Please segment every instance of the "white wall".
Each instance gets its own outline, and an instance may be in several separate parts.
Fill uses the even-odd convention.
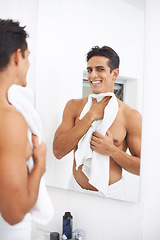
[[[56,231],[62,234],[62,218],[65,211],[71,211],[73,218],[73,229],[83,229],[86,234],[86,240],[126,240],[142,240],[142,225],[143,209],[143,205],[139,203],[130,203],[121,201],[106,199],[88,195],[70,191],[59,189],[61,188],[48,187],[48,191],[53,202],[55,209],[55,215],[52,221],[46,226],[38,226],[37,230],[34,235],[35,239],[42,236],[45,232]],[[42,231],[43,228],[46,231]]]
[[[144,79],[145,83],[144,87],[143,118],[143,132],[142,159],[142,169],[141,173],[142,179],[142,200],[144,204],[143,229],[143,239],[148,240],[152,239],[156,240],[160,240],[160,153],[159,149],[160,123],[160,96],[159,92],[160,86],[160,77],[159,73],[160,59],[160,31],[157,29],[160,29],[160,0],[147,0],[146,16],[145,53],[145,70]]]

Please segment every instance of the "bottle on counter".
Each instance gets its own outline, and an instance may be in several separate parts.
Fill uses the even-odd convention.
[[[51,232],[50,235],[50,240],[59,240],[60,238],[60,236],[58,232]]]
[[[73,218],[70,212],[65,212],[65,213],[63,217],[63,228],[62,239],[72,240],[70,239],[72,239],[72,232],[73,222]]]

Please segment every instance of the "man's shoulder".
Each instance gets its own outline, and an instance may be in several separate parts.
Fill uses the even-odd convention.
[[[84,98],[74,99],[70,99],[68,102],[68,104],[75,105],[84,104],[88,101],[88,97],[82,97]]]
[[[9,107],[8,108],[4,108],[0,109],[0,144],[3,141],[10,140],[8,141],[14,140],[18,138],[22,139],[21,138],[26,135],[27,129],[27,125],[25,120],[21,113],[16,110],[15,108]]]
[[[82,108],[83,108],[86,103],[87,103],[88,99],[87,97],[83,97],[85,98],[73,99],[69,100],[66,105],[67,108],[69,108],[74,111],[78,111]]]
[[[141,116],[140,112],[137,110],[133,108],[127,104],[123,102],[120,100],[118,100],[119,106],[119,107],[122,111],[123,113],[126,117],[130,116],[134,117],[133,116],[137,117]]]
[[[67,102],[64,110],[63,116],[67,117],[66,116],[68,117],[66,118],[71,117],[73,119],[74,119],[79,115],[82,110],[84,106],[87,102],[87,98],[88,100],[87,96],[86,98],[72,99]]]
[[[12,107],[8,107],[0,109],[0,117],[1,115],[0,119],[1,125],[7,125],[11,123],[19,124],[23,123],[22,124],[26,125],[26,122],[22,114],[13,107],[11,106]]]
[[[122,114],[126,128],[126,129],[130,130],[128,129],[135,129],[135,126],[137,129],[137,126],[141,127],[142,121],[142,117],[139,111],[131,107],[125,103],[121,101],[119,101],[119,104]]]

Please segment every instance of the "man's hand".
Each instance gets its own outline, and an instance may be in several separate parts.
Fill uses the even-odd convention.
[[[94,121],[102,119],[104,116],[104,110],[108,103],[111,97],[109,96],[104,97],[101,101],[97,102],[98,101],[94,98],[92,98],[92,104],[90,109],[89,111],[91,115],[92,113],[92,120]]]
[[[36,165],[40,164],[38,165],[41,166],[42,174],[43,175],[45,173],[46,169],[46,150],[47,152],[46,144],[43,142],[42,141],[39,145],[38,137],[37,136],[32,134],[33,150],[33,154],[32,154],[35,166]]]
[[[105,136],[97,132],[94,132],[92,135],[91,142],[90,140],[90,145],[91,149],[103,155],[108,155],[110,156],[112,151],[114,151],[114,141],[118,141],[117,139],[113,139],[113,138],[110,132],[108,130],[107,132],[107,136]]]

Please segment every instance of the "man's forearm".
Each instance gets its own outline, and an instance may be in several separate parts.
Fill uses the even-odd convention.
[[[18,223],[22,221],[24,217],[30,210],[35,205],[38,195],[40,180],[42,176],[41,166],[34,166],[30,174],[28,175],[26,170],[26,182],[25,186],[24,183],[18,185],[21,185],[10,189],[10,190],[9,194],[3,194],[4,198],[2,202],[4,203],[2,206],[1,213],[4,218],[9,224],[13,225]]]
[[[93,118],[91,114],[88,112],[74,127],[56,137],[53,142],[53,152],[56,158],[59,159],[60,159],[70,152],[74,149],[75,149],[79,141],[84,135],[88,130],[90,128],[92,121],[93,123]]]
[[[35,164],[31,172],[29,173],[28,178],[28,200],[29,202],[28,207],[29,211],[35,204],[37,200],[39,189],[40,181],[43,175],[43,173],[40,167],[41,166],[39,166]]]
[[[121,150],[115,146],[112,151],[110,155],[114,160],[117,163],[124,169],[129,172],[136,175],[140,175],[140,158],[135,156],[130,155],[125,152]]]
[[[91,139],[90,145],[91,149],[103,155],[107,155],[114,159],[114,161],[127,171],[134,174],[139,175],[140,171],[140,153],[137,149],[137,152],[133,154],[135,155],[130,155],[123,151],[121,149],[114,145],[113,141],[115,140],[109,131],[107,131],[107,136],[105,136],[97,132],[94,132]]]

